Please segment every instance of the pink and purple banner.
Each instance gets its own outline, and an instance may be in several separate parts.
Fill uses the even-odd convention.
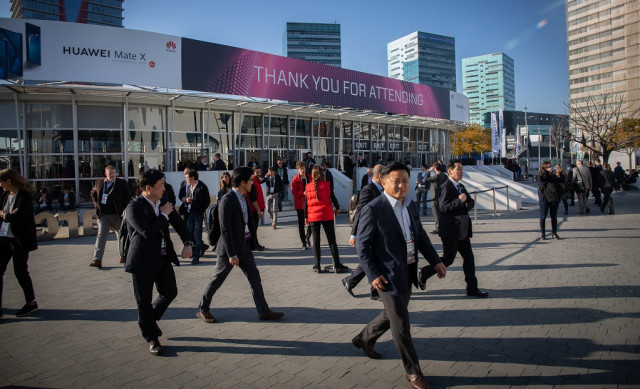
[[[449,90],[427,86],[301,60],[206,42],[182,38],[182,88],[224,94],[246,96],[339,107],[446,119],[450,118]]]

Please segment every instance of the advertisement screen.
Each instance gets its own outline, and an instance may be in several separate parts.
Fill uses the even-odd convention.
[[[22,77],[23,73],[22,60],[22,34],[7,30],[3,28],[0,28],[0,40],[5,40],[7,44],[8,72],[8,76],[3,78]]]
[[[41,65],[41,46],[40,27],[29,23],[25,24],[26,35],[26,39],[27,61],[37,65]]]

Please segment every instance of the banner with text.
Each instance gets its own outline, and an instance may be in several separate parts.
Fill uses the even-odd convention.
[[[448,90],[393,79],[301,60],[184,38],[182,47],[183,67],[182,89],[207,91],[217,93],[327,105],[422,116],[427,117],[449,119],[450,107]]]
[[[500,150],[500,135],[498,130],[496,114],[493,111],[491,114],[491,128],[492,134],[491,132],[492,140],[492,151],[494,154],[499,154]]]

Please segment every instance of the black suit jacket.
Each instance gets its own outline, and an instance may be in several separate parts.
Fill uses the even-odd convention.
[[[20,246],[27,251],[32,251],[37,249],[37,242],[35,226],[34,213],[32,202],[31,194],[23,190],[19,190],[16,195],[15,201],[10,213],[6,214],[3,222],[10,223],[12,233]],[[0,210],[4,207],[10,192],[6,190],[0,194]]]
[[[438,199],[438,209],[440,213],[439,220],[439,234],[442,239],[452,239],[461,240],[472,237],[472,225],[468,212],[474,207],[475,203],[462,184],[459,183],[463,192],[468,196],[464,203],[458,198],[459,194],[455,186],[451,180],[447,179],[447,181],[440,186],[441,193]]]
[[[179,197],[182,202],[180,209],[180,214],[187,215],[189,214],[204,215],[205,212],[211,201],[209,192],[208,188],[204,182],[198,180],[193,192],[193,200],[191,204],[190,210],[186,213],[186,208],[187,204],[183,202],[186,195],[186,184],[182,185],[179,192]]]
[[[277,174],[275,175],[274,184],[274,193],[281,193],[283,190],[283,182],[281,177]],[[262,182],[266,184],[267,191],[267,195],[270,194],[271,182],[271,177],[267,178],[264,178]]]
[[[376,198],[381,194],[376,185],[372,182],[372,183],[367,185],[362,188],[359,195],[355,213],[351,235],[356,236],[359,218],[360,213],[363,207]]]
[[[245,237],[245,225],[240,200],[233,190],[222,198],[218,206],[221,234],[216,247],[216,253],[219,257],[230,258],[236,256],[241,257],[251,251]],[[245,201],[247,207],[248,225],[251,226],[252,214],[249,204]]]
[[[369,176],[366,174],[362,177],[361,182],[361,190],[367,185],[369,184]]]
[[[125,270],[130,273],[141,275],[154,275],[165,265],[161,256],[161,244],[164,236],[166,247],[166,259],[179,265],[179,261],[170,236],[169,223],[178,234],[183,242],[188,241],[193,242],[193,236],[189,231],[186,224],[174,209],[169,215],[169,221],[161,214],[156,216],[153,207],[144,196],[140,195],[130,202],[126,209],[125,219],[127,223],[130,244],[126,259]]]
[[[417,254],[414,263],[407,265],[407,247],[402,229],[386,196],[381,195],[362,208],[357,233],[357,251],[360,262],[370,282],[382,275],[389,281],[385,286],[386,292],[395,295],[402,295],[410,289],[410,282],[417,285]],[[420,221],[414,202],[411,202],[408,208],[415,246],[432,266],[442,262],[431,243]]]
[[[226,165],[222,159],[219,159],[214,161],[213,170],[227,170],[227,169]]]

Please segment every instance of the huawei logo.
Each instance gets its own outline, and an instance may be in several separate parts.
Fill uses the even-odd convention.
[[[177,46],[176,46],[175,42],[171,41],[168,41],[166,44],[167,49],[171,50],[175,50]]]

